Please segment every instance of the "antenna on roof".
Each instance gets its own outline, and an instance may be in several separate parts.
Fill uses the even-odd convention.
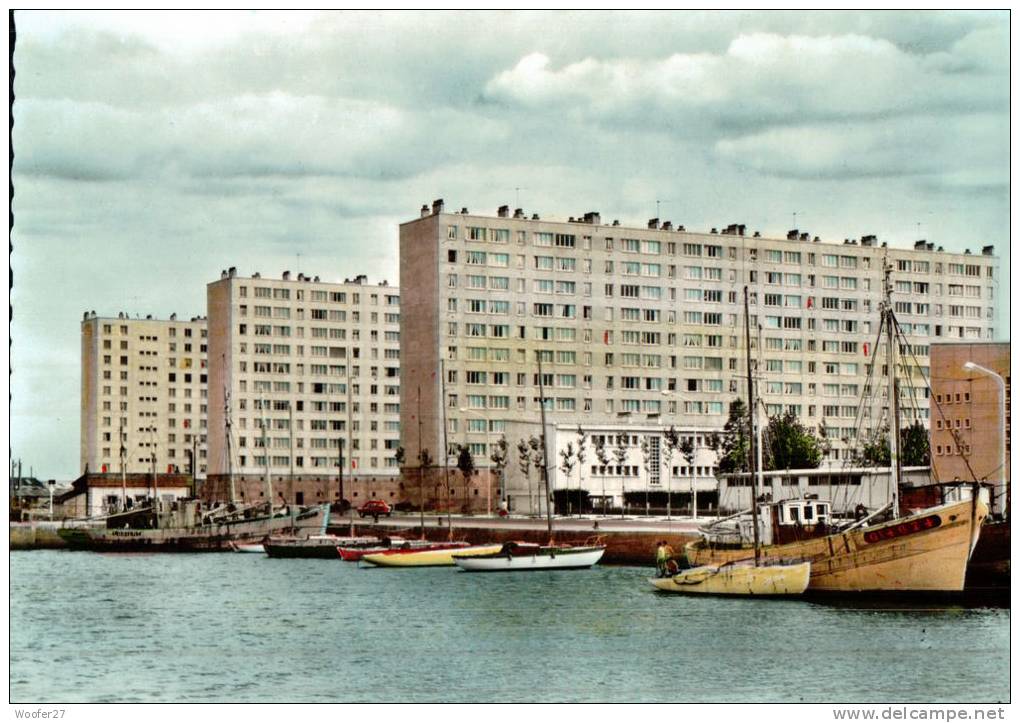
[[[655,218],[661,218],[660,209],[661,204],[665,203],[669,203],[671,201],[663,199],[664,200],[656,199],[656,213]]]
[[[515,187],[515,208],[521,208],[519,196],[521,190],[528,190],[525,188],[519,187]]]

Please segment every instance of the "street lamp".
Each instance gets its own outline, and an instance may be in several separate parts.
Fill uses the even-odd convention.
[[[1001,513],[1003,518],[1007,516],[1008,498],[1006,483],[1006,420],[1005,401],[1006,395],[1005,382],[1002,376],[995,372],[971,361],[963,363],[963,368],[968,371],[975,372],[991,377],[995,380],[999,388],[1001,436],[1000,441],[1001,447],[1000,454],[1001,496],[1002,500]]]
[[[491,454],[490,432],[488,419],[480,412],[464,407],[460,407],[459,412],[466,414],[473,414],[482,419],[485,424],[486,447],[487,463],[492,461],[488,459],[488,455]],[[487,513],[489,517],[492,514],[491,503],[491,464],[486,464],[487,478]],[[467,435],[467,425],[465,425],[465,443],[467,444],[468,440]]]

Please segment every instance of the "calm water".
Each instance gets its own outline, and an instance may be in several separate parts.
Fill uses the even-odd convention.
[[[606,566],[580,572],[469,574],[450,569],[393,570],[367,569],[328,560],[272,560],[259,555],[101,555],[87,552],[33,551],[11,553],[11,698],[12,702],[277,701],[324,702],[385,701],[747,701],[870,702],[1008,701],[1009,610],[996,609],[859,607],[847,603],[689,598],[656,594],[647,583],[648,569]]]

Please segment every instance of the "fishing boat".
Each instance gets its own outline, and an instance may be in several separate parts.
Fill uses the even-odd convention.
[[[436,543],[426,540],[406,540],[402,537],[392,536],[382,538],[366,543],[346,543],[338,546],[337,551],[342,560],[350,562],[359,562],[364,555],[385,552],[396,549],[420,549]]]
[[[485,545],[472,547],[466,542],[438,542],[418,549],[395,549],[364,555],[361,560],[369,564],[380,567],[421,567],[454,566],[453,554],[459,551],[467,553],[480,553],[498,551],[502,545]]]
[[[562,570],[590,568],[600,560],[607,548],[603,545],[580,546],[560,545],[542,545],[525,542],[506,542],[497,551],[485,552],[475,550],[456,552],[452,555],[453,561],[462,570],[473,572],[517,571],[526,570]]]
[[[272,536],[267,539],[264,544],[266,554],[270,557],[277,558],[306,558],[339,559],[339,547],[343,545],[370,544],[378,544],[379,538],[370,536],[360,537],[345,537],[329,534],[316,534],[305,537],[299,536]]]
[[[886,335],[886,364],[888,388],[890,467],[890,503],[856,521],[839,524],[829,513],[829,503],[812,497],[774,501],[753,498],[751,528],[754,538],[761,537],[763,543],[757,553],[770,560],[803,560],[812,563],[808,592],[854,593],[919,592],[959,592],[964,588],[968,560],[977,544],[989,509],[976,488],[968,499],[961,499],[904,515],[899,511],[899,427],[896,367],[895,319],[891,301],[890,268],[885,266],[885,294],[878,336]],[[702,538],[686,546],[687,556],[694,565],[719,565],[748,557],[753,544],[748,538],[746,516],[740,515],[702,528]]]
[[[263,543],[252,543],[230,542],[229,545],[230,549],[237,553],[265,554],[266,549]]]
[[[811,564],[807,562],[784,564],[755,565],[751,560],[720,564],[706,565],[681,571],[674,575],[650,580],[652,585],[662,591],[671,593],[746,596],[794,596],[803,594],[809,583]]]
[[[799,560],[763,560],[757,515],[752,514],[753,531],[752,535],[753,557],[726,561],[721,563],[698,565],[667,576],[650,580],[651,584],[659,591],[682,594],[700,594],[742,596],[789,596],[802,594],[808,586],[812,563]],[[748,289],[745,285],[744,292],[746,352],[747,356],[747,375],[750,409],[756,409],[754,382],[751,363]],[[757,497],[757,485],[761,470],[760,455],[756,453],[753,440],[748,454],[752,483],[752,498]],[[760,439],[752,432],[751,438],[756,441],[760,453]],[[750,421],[754,427],[757,414],[751,414]]]
[[[271,517],[265,504],[255,507],[237,507],[229,505],[204,512],[201,503],[192,499],[168,504],[161,502],[145,510],[120,526],[110,526],[121,522],[110,519],[107,527],[74,530],[74,539],[67,540],[77,548],[108,552],[169,552],[232,551],[232,544],[260,544],[269,534],[307,535],[322,531],[328,521],[329,507],[324,505],[307,508],[287,507],[274,509]]]

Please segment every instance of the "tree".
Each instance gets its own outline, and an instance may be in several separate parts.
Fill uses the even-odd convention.
[[[610,460],[610,455],[605,444],[605,435],[597,435],[595,443],[595,456],[599,463],[602,480],[603,514],[605,513],[605,507],[606,491],[605,486],[608,467]]]
[[[709,445],[718,455],[718,471],[722,474],[748,471],[748,457],[750,446],[749,417],[747,407],[743,401],[739,398],[730,403],[728,419],[721,434],[716,433],[710,436]]]
[[[928,433],[919,421],[915,420],[912,424],[901,429],[899,439],[901,465],[906,466],[925,466],[930,464],[930,445]],[[864,466],[889,467],[891,458],[888,439],[888,425],[884,425],[870,437],[854,455],[854,462]]]
[[[803,425],[792,411],[770,418],[765,432],[769,442],[762,451],[763,465],[765,470],[805,469],[818,468],[822,458],[822,448],[813,431]]]
[[[667,490],[667,518],[671,517],[672,487],[673,472],[672,467],[672,462],[675,455],[682,445],[681,440],[675,426],[671,425],[663,434],[667,460],[666,464],[669,482]]]
[[[529,510],[533,511],[534,500],[532,494],[532,488],[530,474],[530,470],[532,462],[531,457],[531,451],[528,442],[522,438],[518,440],[517,446],[518,456],[518,466],[522,473],[525,477],[528,485],[529,499]]]
[[[418,457],[419,465],[419,495],[422,513],[424,509],[424,475],[422,471],[430,468],[433,462],[430,452],[428,448],[422,448],[419,453]]]
[[[508,463],[508,444],[504,434],[502,435],[496,444],[494,449],[490,452],[490,460],[496,470],[499,480],[501,496],[506,494],[505,485],[504,470]]]
[[[930,464],[930,439],[928,433],[918,419],[900,431],[900,454],[903,466],[926,466]]]
[[[621,479],[621,517],[625,514],[626,508],[625,485],[625,474],[623,468],[628,456],[628,452],[627,435],[617,435],[616,445],[613,451],[613,455],[620,469]]]
[[[583,511],[582,496],[581,487],[582,489],[582,480],[586,458],[585,446],[588,444],[588,436],[579,424],[576,432],[578,449],[577,447],[576,457],[578,465],[578,500],[579,510],[578,508],[579,518]]]
[[[694,468],[695,452],[694,440],[693,436],[688,436],[683,438],[679,446],[679,450],[690,471],[691,481],[691,504],[692,518],[697,518],[696,491],[695,487],[696,483]]]
[[[544,433],[537,436],[533,435],[530,437],[528,443],[532,453],[532,462],[536,468],[540,470],[540,483],[545,480],[546,488],[544,492],[540,488],[538,496],[540,501],[544,495],[546,505],[550,504],[548,497],[549,493],[548,474],[548,468],[546,462],[546,445]],[[539,505],[539,514],[541,514],[541,502]]]
[[[641,439],[640,446],[642,457],[642,463],[645,474],[645,514],[649,514],[649,499],[650,471],[651,453],[649,439],[648,435],[643,435]]]
[[[457,445],[457,466],[464,478],[464,482],[465,486],[464,491],[464,504],[466,509],[468,502],[468,493],[469,481],[475,470],[475,463],[472,454],[468,445]]]
[[[567,492],[568,508],[567,512],[570,513],[569,480],[573,469],[576,464],[576,457],[573,442],[568,442],[566,448],[560,451],[559,455],[562,461],[559,468],[565,475],[567,479],[566,488]]]

